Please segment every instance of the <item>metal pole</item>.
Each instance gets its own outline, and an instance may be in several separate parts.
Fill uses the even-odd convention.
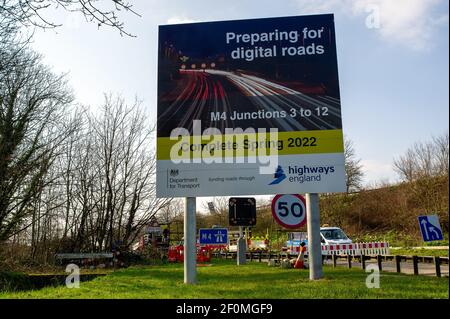
[[[246,242],[244,238],[243,228],[241,225],[239,228],[239,237],[237,245],[237,265],[242,265],[246,263]]]
[[[196,257],[197,253],[196,248],[196,197],[186,197],[185,203],[184,222],[184,284],[196,284],[196,276],[197,272],[196,267]]]
[[[316,193],[308,194],[306,196],[307,223],[308,241],[308,251],[309,267],[310,271],[309,274],[310,280],[314,280],[319,279],[323,277],[322,270],[322,256],[321,247],[320,224],[319,195]]]

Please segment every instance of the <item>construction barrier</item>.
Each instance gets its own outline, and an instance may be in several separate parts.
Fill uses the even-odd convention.
[[[204,262],[211,262],[212,252],[219,251],[227,246],[223,245],[203,245],[201,246],[197,244],[197,262],[201,263]],[[173,246],[169,247],[168,254],[168,261],[171,262],[180,262],[180,263],[184,262],[184,245],[179,245],[177,246]]]
[[[338,244],[326,245],[322,245],[322,255],[348,255],[357,256],[364,255],[368,256],[383,255],[390,255],[389,243],[385,242],[369,242],[367,243]],[[291,254],[298,254],[300,246],[292,246],[287,250]],[[306,254],[308,254],[308,250],[307,248]]]

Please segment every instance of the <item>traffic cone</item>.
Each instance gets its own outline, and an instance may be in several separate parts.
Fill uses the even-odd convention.
[[[306,249],[303,245],[300,248],[300,252],[298,257],[294,265],[294,268],[297,269],[304,269],[304,253]]]

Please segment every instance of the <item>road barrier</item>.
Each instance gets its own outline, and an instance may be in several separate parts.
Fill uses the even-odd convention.
[[[322,245],[322,255],[347,255],[356,256],[365,255],[369,256],[384,255],[390,255],[389,243],[385,242],[365,242],[363,243],[341,244]],[[298,254],[300,246],[292,246],[288,248],[288,253],[296,255]]]
[[[413,263],[414,276],[419,274],[419,264],[424,263],[433,263],[435,266],[435,274],[437,277],[441,277],[441,265],[444,264],[449,265],[449,257],[427,256],[416,256],[394,255],[367,255],[363,254],[359,255],[341,254],[334,253],[336,254],[323,255],[323,261],[331,258],[333,267],[337,267],[337,259],[346,259],[348,268],[352,268],[352,261],[360,262],[361,268],[366,269],[366,260],[376,260],[378,266],[381,272],[383,269],[383,262],[394,261],[396,266],[396,272],[400,274],[402,263],[411,262]],[[298,254],[292,254],[288,252],[270,252],[261,251],[257,252],[247,252],[246,257],[251,261],[260,261],[258,262],[274,260],[276,264],[279,264],[282,259],[289,258],[296,258]],[[215,251],[212,256],[216,258],[236,259],[236,252],[223,251],[219,252]],[[333,252],[337,252],[334,248]],[[381,250],[383,247],[379,247]]]
[[[362,255],[358,256],[344,255],[332,255],[333,267],[337,267],[337,259],[342,258],[347,259],[348,263],[348,267],[351,268],[351,260],[354,259],[360,262],[362,270],[366,268],[366,260],[376,259],[379,270],[382,271],[383,269],[383,262],[390,261],[395,261],[395,268],[397,273],[401,273],[401,267],[402,263],[412,262],[413,266],[413,271],[414,275],[419,275],[419,264],[432,263],[435,265],[435,274],[437,277],[441,277],[441,265],[444,264],[449,265],[449,257],[429,256],[415,256],[393,255],[384,255],[370,256]]]

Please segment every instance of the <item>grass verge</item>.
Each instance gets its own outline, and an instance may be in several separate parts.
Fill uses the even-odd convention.
[[[381,273],[380,288],[368,289],[365,284],[368,273],[358,269],[353,269],[324,267],[324,278],[310,283],[307,270],[283,269],[276,267],[269,267],[264,263],[251,262],[246,265],[236,266],[235,261],[216,261],[209,267],[198,267],[198,283],[194,285],[184,285],[183,280],[183,264],[173,264],[161,266],[133,267],[117,271],[106,276],[97,278],[89,282],[82,282],[79,289],[69,289],[64,286],[56,287],[50,287],[39,290],[12,293],[8,292],[0,293],[0,298],[87,298],[91,299],[106,298],[222,298],[287,298],[292,299],[347,298],[351,299],[362,298],[448,298],[449,279],[423,276],[415,276],[392,273]]]

